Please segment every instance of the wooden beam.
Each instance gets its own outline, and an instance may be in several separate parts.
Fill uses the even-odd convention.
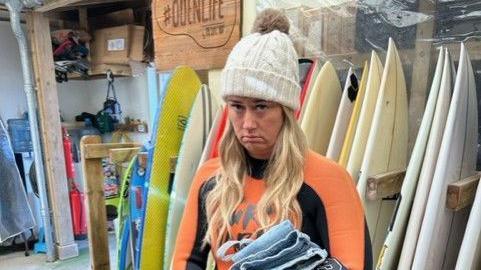
[[[456,211],[460,210],[464,208],[473,203],[475,197],[478,184],[480,178],[480,174],[477,174],[448,185],[447,194],[447,208]]]
[[[413,64],[410,93],[409,98],[408,123],[409,129],[408,133],[409,137],[408,144],[408,153],[411,153],[415,142],[425,107],[426,97],[430,88],[430,73],[435,64],[431,65],[432,52],[433,48],[432,43],[432,39],[434,31],[434,19],[435,3],[430,0],[419,0],[419,12],[427,14],[431,14],[434,16],[430,20],[417,25],[417,31],[415,45],[415,53],[413,57]]]
[[[47,0],[42,6],[35,8],[35,11],[40,12],[48,12],[60,10],[65,11],[63,10],[74,9],[80,6],[95,5],[112,3],[116,2],[120,2],[135,1],[133,0]]]
[[[140,147],[132,147],[132,148],[112,149],[109,150],[109,155],[110,159],[114,164],[128,162],[137,155],[140,150]]]
[[[79,15],[79,24],[80,28],[88,33],[89,31],[88,15],[88,11],[87,8],[83,7],[82,7],[78,9]]]
[[[70,208],[68,203],[69,199],[69,194],[63,149],[57,89],[55,78],[50,32],[49,21],[43,14],[36,12],[30,12],[26,13],[28,33],[30,38],[37,94],[41,140],[43,148],[46,175],[48,186],[48,190],[53,216],[53,221],[55,232],[55,243],[59,259],[65,259],[78,256],[78,247],[74,240]]]
[[[130,148],[141,147],[141,144],[137,143],[92,143],[85,146],[85,153],[83,157],[86,159],[96,159],[109,157],[109,150],[113,149],[126,148]]]
[[[85,157],[89,155],[89,146],[94,145],[98,145],[102,142],[100,136],[83,136],[80,143],[81,148],[82,164],[82,168],[85,186],[85,200],[87,207],[87,222],[91,268],[93,270],[110,270],[109,252],[106,211],[103,180],[104,178],[101,161],[102,157],[88,159]]]
[[[368,178],[368,183],[366,193],[367,198],[370,200],[377,200],[394,195],[400,192],[402,185],[406,172],[406,170],[395,171],[376,175]]]

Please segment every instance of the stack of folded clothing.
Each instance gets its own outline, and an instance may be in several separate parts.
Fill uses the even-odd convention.
[[[232,270],[249,270],[260,269],[258,270],[274,269],[278,270],[285,269],[345,269],[342,265],[333,258],[329,258],[326,250],[322,249],[316,244],[310,241],[309,236],[295,229],[290,221],[286,220],[275,226],[266,232],[256,240],[246,239],[238,241],[228,241],[219,248],[216,255],[224,261],[233,261]],[[233,254],[226,255],[234,247],[241,250]]]

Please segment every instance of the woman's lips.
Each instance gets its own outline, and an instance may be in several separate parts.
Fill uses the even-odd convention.
[[[260,137],[256,136],[242,136],[241,139],[243,143],[260,143],[264,140]]]

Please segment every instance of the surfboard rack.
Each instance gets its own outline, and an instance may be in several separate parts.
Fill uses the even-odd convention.
[[[366,197],[370,200],[377,200],[391,196],[396,195],[394,194],[400,193],[403,181],[406,173],[405,169],[401,170],[398,170],[380,174],[369,177],[367,181]]]
[[[100,136],[84,136],[80,142],[82,161],[82,169],[84,178],[87,207],[88,219],[87,225],[89,242],[89,247],[91,258],[91,269],[96,270],[106,270],[110,269],[109,253],[106,212],[103,182],[102,159],[109,157],[113,158],[114,162],[121,163],[125,162],[139,151],[141,145],[136,143],[112,143],[102,144]]]
[[[447,192],[447,200],[446,204],[448,209],[450,209],[454,211],[458,211],[465,208],[473,203],[475,197],[478,184],[481,174],[479,171],[478,173],[472,176],[463,179],[448,185]]]

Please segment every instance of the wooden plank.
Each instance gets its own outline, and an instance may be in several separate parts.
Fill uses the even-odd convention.
[[[52,0],[48,1],[49,0],[45,1],[44,5],[35,8],[35,11],[40,12],[47,12],[56,11],[60,9],[63,10],[74,9],[79,6],[96,5],[100,4],[104,4],[116,2],[121,2],[134,1],[132,0]]]
[[[109,156],[112,163],[120,163],[129,162],[136,155],[137,155],[140,150],[140,147],[133,147],[129,148],[115,149],[110,149],[109,152]]]
[[[70,208],[69,204],[64,202],[69,202],[69,195],[62,141],[57,88],[55,77],[50,33],[49,20],[43,14],[36,12],[27,12],[27,26],[31,44],[32,58],[35,75],[35,83],[37,87],[37,94],[41,140],[43,148],[46,175],[48,186],[48,190],[53,216],[53,223],[55,231],[55,242],[58,255],[60,259],[65,259],[78,256],[78,247],[74,240]]]
[[[103,181],[104,177],[102,169],[101,158],[85,159],[89,154],[89,145],[99,145],[101,141],[100,136],[83,136],[80,143],[82,160],[82,168],[85,186],[85,202],[87,206],[87,222],[91,268],[94,270],[109,270],[110,268],[108,238],[106,212]]]
[[[417,32],[415,44],[415,55],[410,59],[413,59],[413,68],[411,82],[411,88],[409,98],[409,116],[408,121],[409,130],[408,153],[411,153],[415,142],[425,107],[426,100],[430,87],[430,73],[434,68],[435,64],[431,65],[433,48],[432,43],[432,39],[434,31],[434,19],[432,19],[417,25]],[[420,0],[419,5],[419,12],[427,14],[433,14],[435,10],[435,3],[429,0]]]
[[[448,185],[447,194],[447,208],[456,211],[460,210],[472,204],[475,197],[478,184],[480,178],[480,174],[477,174]]]
[[[368,178],[368,183],[366,193],[367,198],[370,200],[377,200],[394,195],[400,192],[402,185],[406,172],[406,170],[398,170],[400,171],[395,171],[381,174],[373,176]]]
[[[86,150],[84,155],[82,156],[86,159],[96,159],[109,157],[109,150],[113,149],[124,148],[128,148],[141,147],[141,144],[137,143],[93,143],[85,146]]]
[[[114,75],[119,76],[132,76],[132,70],[130,66],[126,65],[118,65],[98,64],[93,64],[92,63],[91,68],[89,71],[89,75],[93,76],[98,75],[102,75],[107,74],[107,70],[111,70]]]

